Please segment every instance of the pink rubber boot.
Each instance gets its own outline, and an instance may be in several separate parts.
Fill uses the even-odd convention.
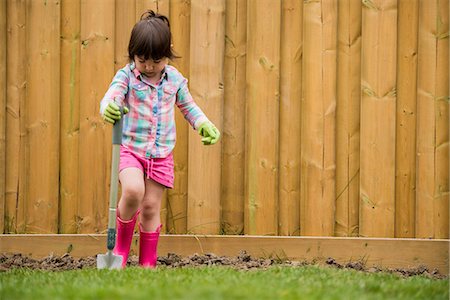
[[[121,255],[123,257],[122,268],[125,268],[126,266],[129,254],[135,226],[137,218],[139,211],[135,214],[131,220],[125,221],[121,219],[119,215],[119,211],[117,210],[116,224],[117,228],[117,235],[116,244],[113,253],[117,255]]]
[[[155,268],[157,261],[157,249],[158,241],[162,225],[161,223],[158,227],[155,232],[144,232],[139,224],[140,236],[140,244],[139,249],[140,247],[139,258],[139,265],[145,268]]]

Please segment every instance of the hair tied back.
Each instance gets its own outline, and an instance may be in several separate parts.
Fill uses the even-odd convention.
[[[166,16],[156,13],[152,10],[146,10],[141,16],[140,21],[145,20],[149,21],[154,18],[159,19],[162,21],[170,28],[170,24],[168,19]]]

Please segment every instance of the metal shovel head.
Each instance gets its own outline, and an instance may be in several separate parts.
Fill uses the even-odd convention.
[[[111,252],[113,251],[109,251],[105,254],[98,254],[97,257],[97,269],[121,269],[122,265],[123,257],[119,255],[115,255]]]

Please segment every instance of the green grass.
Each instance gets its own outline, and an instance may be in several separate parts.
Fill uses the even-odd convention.
[[[240,271],[224,267],[212,267],[175,269],[159,268],[155,270],[147,270],[139,268],[131,268],[121,271],[116,271],[89,269],[76,271],[55,272],[18,269],[0,273],[0,300],[13,299],[144,299],[286,299],[443,299],[449,299],[449,285],[447,280],[439,280],[418,276],[403,278],[396,275],[384,273],[368,273],[315,266],[304,267],[274,267],[264,270]]]

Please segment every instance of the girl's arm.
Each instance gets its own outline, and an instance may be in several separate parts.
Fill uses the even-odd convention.
[[[210,122],[206,116],[200,108],[195,102],[192,97],[187,86],[187,80],[184,80],[177,92],[176,104],[185,118],[196,131],[203,123]]]
[[[102,116],[106,108],[110,103],[115,102],[119,105],[124,106],[124,102],[125,96],[128,92],[129,75],[127,73],[127,66],[117,72],[112,81],[100,104],[100,112]]]

